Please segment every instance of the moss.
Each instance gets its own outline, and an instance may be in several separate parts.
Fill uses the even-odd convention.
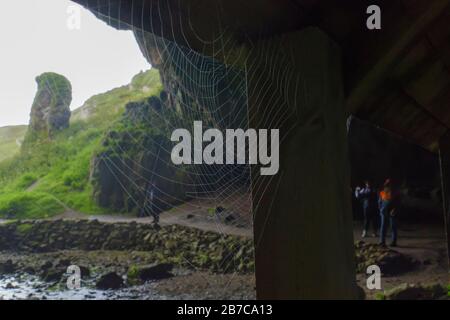
[[[24,223],[19,225],[18,224],[16,231],[22,235],[23,235],[29,232],[33,227],[33,225],[29,223]]]
[[[65,284],[64,286],[60,283],[54,283],[54,284],[46,288],[46,291],[51,292],[57,292],[63,290],[65,290],[67,288]]]
[[[386,297],[384,293],[380,292],[379,292],[375,294],[375,300],[386,300]]]
[[[131,265],[128,270],[127,274],[127,278],[128,284],[133,285],[137,285],[141,283],[139,275],[139,270],[137,266],[135,265]]]
[[[55,98],[60,97],[66,98],[69,94],[71,97],[72,88],[71,84],[67,78],[59,74],[51,72],[46,72],[35,78],[39,88],[48,90],[54,94]]]

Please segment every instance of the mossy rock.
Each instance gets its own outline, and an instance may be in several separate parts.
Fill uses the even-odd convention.
[[[22,235],[23,235],[27,233],[31,230],[33,229],[33,224],[29,223],[25,223],[18,225],[16,231]]]
[[[411,284],[405,283],[389,290],[384,293],[386,300],[433,300],[442,298],[446,296],[446,291],[444,287],[439,284],[428,284],[424,285],[418,284]]]
[[[38,89],[31,110],[29,128],[24,143],[25,148],[37,140],[52,138],[57,132],[69,127],[71,114],[70,107],[72,99],[72,87],[70,82],[63,76],[52,72],[48,72],[41,75],[36,78]]]

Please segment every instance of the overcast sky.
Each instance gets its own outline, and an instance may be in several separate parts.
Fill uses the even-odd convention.
[[[62,74],[71,81],[73,89],[73,98],[71,110],[81,106],[85,100],[94,95],[128,83],[136,73],[151,68],[140,51],[132,33],[128,31],[117,31],[96,18],[88,11],[81,9],[79,30],[77,27],[77,15],[73,8],[81,8],[69,0],[13,0],[15,1],[0,1],[0,126],[23,124],[27,124],[31,107],[37,88],[35,77],[42,73],[50,71]]]

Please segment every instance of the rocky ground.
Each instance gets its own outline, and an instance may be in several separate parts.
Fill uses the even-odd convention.
[[[137,251],[101,251],[65,250],[56,252],[44,253],[12,253],[4,252],[0,254],[0,296],[6,299],[16,298],[31,299],[181,299],[255,299],[253,274],[228,273],[224,274],[178,267],[174,264],[155,262],[152,255],[147,252]],[[66,273],[69,265],[78,265],[81,270],[81,290],[69,290],[66,285],[70,274]]]
[[[396,300],[439,299],[448,298],[446,284],[449,283],[446,269],[441,265],[439,261],[422,261],[416,258],[393,249],[361,241],[357,241],[356,246],[357,270],[357,277],[358,283],[364,290],[366,295],[366,299]],[[366,284],[368,275],[366,273],[367,267],[371,265],[375,265],[379,266],[382,273],[381,283],[382,287],[381,290],[369,290]]]
[[[0,298],[9,299],[255,299],[253,244],[251,237],[211,232],[186,226],[174,225],[155,226],[151,224],[125,220],[105,222],[86,220],[17,221],[0,224]],[[448,265],[446,268],[445,247],[439,237],[417,238],[410,239],[404,234],[403,242],[399,248],[380,247],[376,244],[377,238],[366,238],[355,243],[357,262],[358,284],[365,289],[367,299],[439,299],[445,297],[448,280]],[[365,269],[372,264],[380,266],[382,273],[382,290],[367,290]],[[79,266],[81,273],[81,289],[71,290],[67,289],[68,269],[72,265]]]
[[[96,220],[57,220],[47,221],[12,222],[0,226],[0,294],[7,298],[12,298],[12,294],[24,298],[84,298],[100,299],[104,298],[147,299],[195,298],[200,299],[251,299],[255,298],[254,279],[253,243],[251,239],[238,236],[225,235],[179,226],[168,226],[156,227],[150,224],[126,223],[102,223]],[[83,291],[71,292],[67,290],[67,267],[75,265],[81,269]]]
[[[356,227],[354,235],[356,240],[356,256],[358,264],[357,280],[360,287],[364,288],[367,299],[439,299],[447,296],[441,292],[447,292],[450,284],[447,250],[443,226],[430,224],[431,225],[402,225],[399,230],[399,239],[397,247],[381,247],[376,243],[380,240],[376,237],[360,238],[361,232],[360,228]],[[373,264],[379,265],[382,273],[381,284],[381,290],[369,290],[366,285],[367,277],[366,271],[368,266]]]
[[[38,221],[13,222],[0,226],[0,251],[41,253],[65,250],[73,250],[94,251],[98,250],[111,251],[117,250],[124,251],[146,251],[154,261],[173,263],[181,267],[206,270],[222,273],[234,272],[247,273],[252,273],[254,269],[253,248],[253,240],[245,237],[222,234],[177,225],[163,226],[157,226],[150,224],[139,224],[135,222],[125,223],[104,223],[97,220],[45,220],[36,220]]]

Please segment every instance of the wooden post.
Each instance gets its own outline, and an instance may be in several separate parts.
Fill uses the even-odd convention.
[[[280,170],[276,176],[261,176],[258,169],[253,171],[254,232],[256,252],[256,280],[257,298],[263,299],[354,299],[358,297],[355,274],[355,266],[346,126],[340,49],[323,33],[314,27],[258,43],[251,49],[247,64],[250,128],[279,128],[282,139],[280,147]]]
[[[447,251],[448,255],[449,267],[450,269],[450,133],[446,133],[441,139],[439,145],[439,151],[441,171],[442,186],[443,206],[444,220],[445,228],[447,239]]]

